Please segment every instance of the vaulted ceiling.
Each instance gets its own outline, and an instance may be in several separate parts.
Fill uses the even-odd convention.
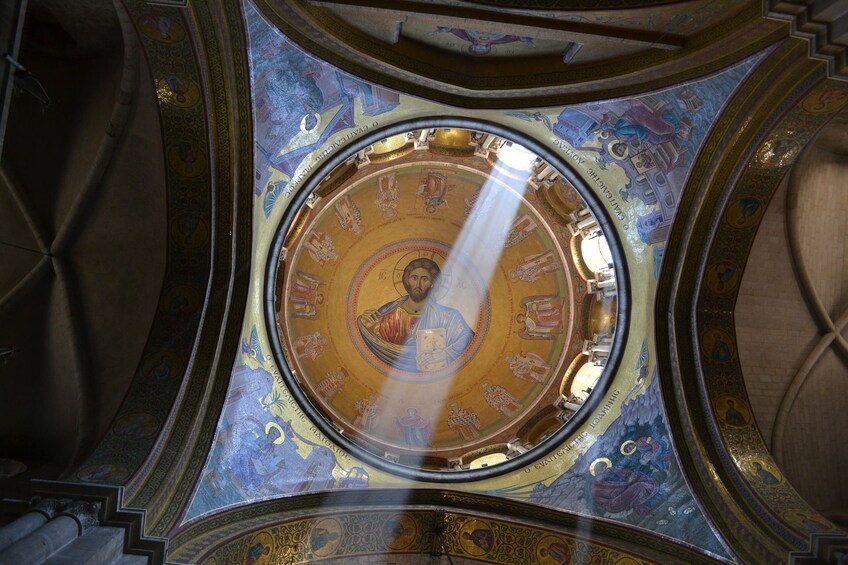
[[[31,477],[123,483],[133,504],[147,509],[150,532],[170,536],[183,559],[201,551],[213,561],[241,551],[260,532],[297,531],[309,510],[322,509],[322,494],[244,499],[246,519],[219,501],[204,508],[209,518],[187,520],[189,507],[215,488],[209,462],[235,398],[232,384],[272,368],[249,358],[256,351],[249,323],[261,318],[265,253],[273,231],[261,217],[280,220],[296,195],[268,213],[265,189],[282,178],[262,161],[255,90],[251,98],[249,11],[253,10],[316,62],[303,76],[332,68],[409,100],[401,118],[469,116],[504,124],[560,152],[551,124],[564,109],[622,98],[630,99],[715,75],[755,55],[759,57],[706,133],[660,240],[642,243],[634,230],[620,237],[646,252],[627,261],[657,275],[649,294],[619,301],[635,313],[627,351],[638,360],[644,327],[652,358],[639,366],[621,365],[625,385],[656,366],[658,388],[636,393],[637,403],[660,402],[683,488],[690,490],[717,541],[707,555],[723,561],[771,560],[805,548],[810,530],[796,514],[846,527],[848,512],[847,412],[841,409],[847,360],[844,194],[848,133],[845,83],[838,82],[845,60],[837,32],[846,10],[757,2],[588,2],[563,8],[558,3],[260,0],[250,6],[227,2],[51,2],[30,0],[18,58],[49,93],[48,108],[23,91],[12,95],[0,169],[0,343],[15,348],[0,367],[0,457],[24,462],[26,472],[0,482],[4,495],[22,493]],[[415,552],[440,529],[457,535],[452,554],[474,556],[460,541],[468,516],[491,514],[488,527],[505,518],[469,487],[454,492],[447,486],[434,495],[453,515],[408,514],[421,533]],[[650,560],[664,560],[662,552],[638,554],[665,525],[608,512],[599,517],[599,541]],[[534,517],[521,502],[510,501],[506,518],[547,531],[561,516],[579,532],[578,509],[565,504]],[[348,508],[364,512],[402,484],[373,472],[374,499],[346,495]],[[623,183],[605,196],[586,168],[574,168],[610,212]],[[708,545],[701,533],[675,534],[692,560]],[[586,409],[601,420],[613,386]],[[392,498],[393,512],[429,503],[424,493],[407,504]],[[646,209],[629,186],[633,219]],[[379,141],[362,133],[346,137],[349,144]],[[252,404],[281,385],[271,378]],[[333,150],[342,145],[341,132],[323,141]],[[217,556],[206,550],[221,527]],[[338,514],[324,522],[348,530]],[[568,500],[563,484],[544,483]],[[307,167],[327,173],[317,156]],[[272,354],[260,324],[259,344]],[[695,111],[680,95],[681,111]],[[579,163],[562,149],[560,159]]]
[[[134,33],[123,34],[111,2],[59,3],[29,2],[19,57],[49,95],[49,107],[23,91],[13,94],[5,138],[0,183],[3,267],[0,273],[1,342],[19,350],[3,367],[2,449],[5,456],[25,461],[34,477],[56,477],[87,455],[109,426],[128,388],[149,332],[161,286],[166,257],[167,226],[162,141],[152,79]]]

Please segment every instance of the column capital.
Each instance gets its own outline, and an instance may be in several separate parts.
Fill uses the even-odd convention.
[[[101,502],[81,501],[72,501],[61,510],[60,516],[67,516],[75,520],[79,527],[79,534],[82,535],[88,528],[99,525],[99,514],[101,506]]]
[[[39,496],[33,496],[29,501],[28,511],[40,513],[50,520],[68,505],[72,501],[69,499],[47,498]]]

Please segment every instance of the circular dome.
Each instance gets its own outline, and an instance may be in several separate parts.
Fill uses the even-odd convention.
[[[281,229],[279,255],[273,258],[276,326],[289,370],[287,383],[315,423],[332,437],[391,470],[415,469],[448,473],[499,466],[530,451],[563,426],[586,399],[559,393],[574,354],[594,355],[590,344],[598,344],[607,359],[615,322],[593,335],[592,312],[595,301],[615,302],[615,272],[587,274],[578,239],[600,235],[600,227],[571,181],[523,145],[492,133],[456,128],[424,128],[392,135],[354,153],[311,188],[304,206]]]

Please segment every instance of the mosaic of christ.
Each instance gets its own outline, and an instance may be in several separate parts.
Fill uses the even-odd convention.
[[[474,332],[458,310],[440,304],[432,296],[432,289],[439,283],[440,269],[436,262],[427,258],[418,258],[409,262],[403,270],[402,281],[406,295],[385,304],[375,310],[368,310],[358,317],[358,327],[362,337],[370,350],[380,359],[397,370],[408,371],[432,371],[444,369],[464,354],[474,336]]]
[[[506,424],[526,422],[540,399],[555,394],[572,325],[573,289],[563,252],[565,244],[522,191],[487,174],[492,164],[469,157],[469,166],[457,167],[414,161],[400,165],[363,167],[341,186],[313,200],[285,245],[287,251],[278,299],[281,328],[299,385],[330,420],[382,450],[402,453],[423,449],[435,453],[468,450],[498,434]],[[539,368],[529,380],[508,359],[533,359]]]

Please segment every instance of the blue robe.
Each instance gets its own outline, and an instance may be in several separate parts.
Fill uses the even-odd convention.
[[[438,304],[430,299],[421,311],[416,330],[423,330],[444,328],[446,335],[446,353],[448,364],[452,363],[464,353],[475,335],[458,310]],[[411,373],[422,372],[417,368],[416,357],[416,336],[414,331],[402,345],[391,343],[383,339],[367,327],[365,318],[361,315],[357,321],[360,333],[369,350],[382,361],[397,370]],[[389,314],[401,306],[409,297],[405,296],[382,306],[376,312],[378,320]]]

